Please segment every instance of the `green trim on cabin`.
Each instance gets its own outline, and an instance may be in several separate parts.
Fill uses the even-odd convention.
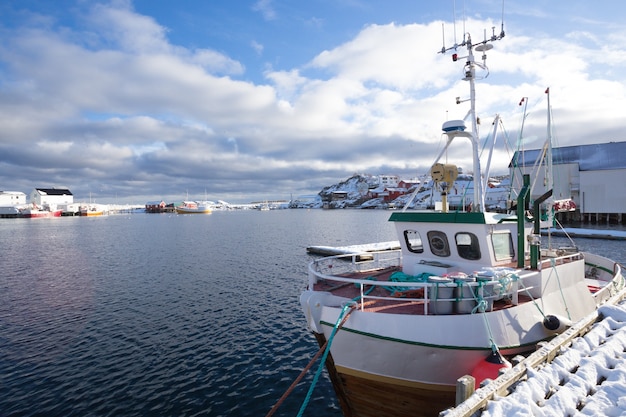
[[[403,222],[438,223],[451,223],[474,224],[486,224],[484,213],[476,212],[449,212],[445,213],[441,212],[394,212],[388,221]]]
[[[344,327],[340,328],[342,332],[347,332],[371,338],[410,345],[436,348],[450,350],[460,350],[483,351],[491,351],[492,347],[480,347],[458,346],[433,344],[406,340],[383,336],[366,332],[364,332]],[[551,340],[554,336],[549,336],[537,341],[514,346],[497,346],[500,350],[524,348],[526,347],[535,346],[538,342]],[[320,324],[333,328],[335,327],[335,324],[321,320]]]

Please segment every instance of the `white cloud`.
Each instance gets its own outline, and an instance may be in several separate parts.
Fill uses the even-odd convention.
[[[434,22],[428,25],[412,25],[400,26],[395,24],[381,25],[371,25],[365,28],[352,40],[330,51],[324,51],[312,60],[310,65],[315,68],[321,68],[335,72],[343,77],[402,90],[409,90],[442,87],[446,76],[454,70],[441,65],[441,56],[436,54],[441,37],[441,22]],[[428,71],[436,65],[439,71]]]
[[[272,4],[272,0],[258,0],[253,6],[253,10],[260,12],[263,16],[265,20],[274,20],[277,16]]]
[[[264,48],[264,46],[260,43],[256,41],[252,40],[251,45],[252,49],[256,52],[257,55],[262,55]]]
[[[439,145],[441,122],[465,116],[467,105],[455,105],[455,96],[467,97],[467,84],[460,80],[464,66],[437,52],[441,45],[441,22],[404,25],[399,24],[367,25],[350,40],[316,55],[299,67],[275,69],[267,64],[264,85],[245,79],[247,70],[239,60],[209,47],[176,46],[168,38],[168,29],[123,3],[93,6],[84,30],[52,30],[50,21],[7,33],[0,51],[3,68],[0,96],[0,151],[8,163],[0,167],[0,182],[12,181],[15,166],[29,164],[24,181],[40,181],[55,169],[59,178],[53,182],[71,184],[77,172],[110,182],[119,181],[121,190],[138,180],[156,188],[179,189],[181,181],[232,187],[232,179],[254,178],[257,182],[243,193],[274,185],[279,176],[291,183],[310,177],[342,179],[356,171],[415,174],[426,172]],[[608,40],[626,39],[624,31],[592,32],[580,29],[564,37],[508,35],[488,54],[489,78],[478,84],[479,110],[485,135],[495,114],[500,113],[509,132],[514,132],[520,125],[519,98],[528,96],[531,104],[526,128],[529,136],[545,137],[545,87],[552,87],[556,130],[561,145],[621,140],[626,50],[618,43],[607,49]],[[270,1],[259,1],[254,8],[269,18],[277,17]],[[254,41],[243,47],[266,55],[264,46]],[[490,27],[490,21],[467,20],[468,27]],[[506,157],[499,157],[500,170],[508,164]],[[45,160],[46,172],[39,171],[40,159]]]

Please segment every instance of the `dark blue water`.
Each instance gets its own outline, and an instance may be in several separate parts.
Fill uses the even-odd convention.
[[[317,344],[306,329],[297,297],[306,284],[307,245],[340,245],[396,239],[393,227],[385,221],[390,212],[368,211],[279,210],[266,212],[252,211],[215,212],[209,215],[130,214],[96,218],[4,219],[0,222],[0,416],[262,416],[267,413],[317,351]],[[341,416],[330,383],[325,375],[317,385],[305,416]],[[274,415],[296,416],[312,380],[312,371]]]
[[[210,215],[131,214],[97,218],[3,219],[0,223],[0,407],[0,416],[264,416],[316,353],[318,346],[306,329],[297,297],[306,284],[307,246],[356,244],[396,239],[393,226],[386,221],[390,212],[347,210],[282,210],[266,212],[252,211],[215,212]],[[323,374],[304,416],[341,416],[328,377]],[[578,239],[580,249],[598,251],[626,263],[626,242]],[[310,385],[315,367],[274,415],[295,417]]]

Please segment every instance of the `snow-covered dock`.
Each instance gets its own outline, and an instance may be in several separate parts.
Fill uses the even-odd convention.
[[[626,414],[626,314],[625,291],[621,291],[595,312],[576,323],[566,331],[541,347],[535,352],[495,379],[476,391],[466,400],[453,409],[444,411],[439,415],[449,417],[485,417],[509,415],[522,416],[622,416]]]
[[[310,246],[306,249],[308,253],[326,256],[360,254],[377,251],[394,250],[400,249],[400,245],[398,241],[381,242],[346,246]],[[612,240],[626,240],[626,231],[620,230],[598,229],[576,228],[569,228],[557,229],[553,228],[549,232],[555,236],[565,236],[581,238],[609,239]]]
[[[388,242],[383,242],[346,246],[340,246],[336,247],[330,246],[313,246],[307,247],[307,252],[313,254],[318,255],[329,256],[340,255],[361,254],[369,252],[392,250],[396,250],[400,249],[400,245],[398,241],[386,241]]]
[[[554,228],[549,231],[553,236],[568,236],[572,238],[589,238],[598,239],[621,240],[626,240],[626,231],[620,230],[598,229],[576,228],[569,228],[557,229]]]

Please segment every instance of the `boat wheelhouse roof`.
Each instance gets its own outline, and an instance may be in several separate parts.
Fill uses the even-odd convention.
[[[388,221],[401,222],[432,223],[449,223],[472,224],[494,224],[507,222],[516,222],[517,217],[513,215],[508,214],[484,212],[426,212],[420,211],[418,212],[409,211],[405,212],[394,212]]]
[[[553,164],[567,164],[578,163],[580,171],[589,171],[619,169],[626,169],[626,161],[623,156],[626,155],[626,142],[610,142],[608,143],[570,146],[553,148],[552,152],[553,156]],[[514,155],[510,166],[533,165],[542,153],[541,149],[517,151]]]

